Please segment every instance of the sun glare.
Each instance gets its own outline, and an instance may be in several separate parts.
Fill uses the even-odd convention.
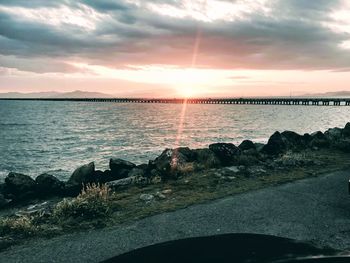
[[[195,96],[199,94],[197,94],[195,89],[191,87],[180,87],[178,92],[180,97],[187,98],[195,97]]]

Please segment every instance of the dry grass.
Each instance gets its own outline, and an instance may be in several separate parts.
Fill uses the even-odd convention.
[[[20,217],[13,217],[5,218],[0,220],[0,236],[10,235],[14,235],[25,236],[25,237],[30,236],[36,234],[39,228],[33,224],[33,218],[28,216],[22,216]]]
[[[63,221],[66,219],[71,219],[82,218],[85,220],[92,220],[92,219],[108,217],[111,213],[114,206],[113,199],[113,194],[110,190],[106,185],[92,184],[90,185],[86,185],[78,197],[71,199],[65,199],[57,204],[53,211],[53,216],[59,221]]]

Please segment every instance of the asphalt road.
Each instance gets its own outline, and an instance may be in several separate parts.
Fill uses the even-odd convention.
[[[350,249],[350,197],[348,193],[348,181],[350,174],[350,170],[328,174],[317,178],[306,179],[276,187],[272,187],[226,198],[168,213],[158,215],[141,220],[132,224],[57,237],[49,240],[33,240],[0,253],[0,262],[97,262],[127,251],[144,246],[156,243],[180,238],[215,234],[220,233],[253,233],[268,234],[291,238],[303,241],[310,241],[318,245],[342,249]]]

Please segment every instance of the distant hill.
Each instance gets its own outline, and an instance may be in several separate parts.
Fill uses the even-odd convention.
[[[300,97],[350,97],[350,91],[336,91],[334,92],[316,93],[309,93],[298,96]]]
[[[89,92],[78,90],[74,91],[65,93],[58,93],[48,97],[51,98],[110,98],[115,97],[112,95],[103,93],[95,92]]]
[[[45,98],[57,95],[58,94],[60,93],[56,92],[43,92],[25,93],[13,92],[9,92],[7,93],[0,93],[0,98]]]
[[[111,96],[113,95],[103,93],[95,92],[90,92],[78,90],[75,91],[63,93],[57,92],[42,92],[26,93],[12,92],[4,93],[0,93],[0,98],[110,98],[115,96]]]

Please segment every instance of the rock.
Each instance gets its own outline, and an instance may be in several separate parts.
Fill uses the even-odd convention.
[[[330,144],[327,138],[321,131],[318,131],[311,134],[311,140],[309,144],[312,148],[326,148],[330,146]]]
[[[49,174],[42,174],[38,176],[37,176],[35,180],[36,184],[37,184],[36,189],[37,192],[40,197],[43,197],[55,195],[63,195],[64,187],[64,183],[62,182],[54,176]]]
[[[134,179],[136,179],[133,177],[129,177],[125,178],[108,182],[105,184],[108,186],[112,189],[116,189],[121,187],[125,187],[130,185],[134,183]]]
[[[152,201],[154,199],[154,195],[150,194],[141,194],[139,198],[140,198],[140,200],[148,202]]]
[[[256,145],[250,140],[244,140],[238,147],[239,149],[243,151],[250,150],[256,150]]]
[[[103,171],[99,170],[96,170],[95,173],[95,182],[103,184],[111,181],[118,180],[119,178],[119,176],[116,176],[112,174],[111,170],[107,170]],[[123,175],[125,175],[128,170],[123,170],[125,174]],[[124,179],[127,176],[123,176]]]
[[[248,169],[248,173],[252,175],[262,175],[266,174],[266,170],[263,167],[259,166],[252,166],[254,167],[249,167]]]
[[[111,172],[111,178],[113,178],[113,180],[121,179],[127,177],[129,173],[132,169],[136,167],[136,165],[135,164],[121,159],[115,158],[111,158],[109,164],[109,165]]]
[[[225,179],[227,181],[233,181],[237,179],[235,176],[226,176],[222,179]]]
[[[11,201],[7,199],[6,199],[4,195],[0,193],[0,209],[1,209],[7,206],[7,204]]]
[[[142,176],[138,175],[140,176],[135,176],[134,179],[134,184],[135,184],[139,186],[145,186],[150,184],[152,180],[148,177]]]
[[[76,169],[68,180],[67,185],[77,186],[77,185],[81,187],[83,183],[84,184],[91,183],[96,181],[95,174],[95,167],[94,162],[91,162],[91,163],[84,165]]]
[[[236,164],[239,165],[250,166],[255,165],[259,163],[258,155],[257,153],[253,154],[254,153],[249,153],[249,151],[255,151],[252,149],[250,150],[247,150],[243,151],[241,155],[239,155],[236,159]],[[247,151],[248,151],[248,155],[247,152]]]
[[[334,148],[342,151],[348,153],[350,153],[350,139],[341,139],[338,141],[334,142],[334,145],[333,143]]]
[[[166,196],[160,192],[156,192],[155,197],[156,197],[160,199],[166,199]]]
[[[122,169],[130,170],[137,166],[134,163],[117,158],[111,158],[109,164],[110,168],[112,172]]]
[[[207,149],[197,149],[193,150],[195,154],[195,158],[197,167],[200,169],[206,169],[215,168],[221,166],[221,163],[219,159],[215,154],[214,152],[209,149],[205,148]]]
[[[150,161],[149,165],[151,168],[153,167],[160,172],[160,176],[163,178],[170,178],[174,179],[178,177],[179,174],[186,173],[189,167],[188,163],[195,161],[195,156],[194,152],[187,147],[181,147],[174,149],[167,149],[163,151],[161,155],[157,157],[154,161]]]
[[[269,139],[267,144],[263,147],[261,151],[266,154],[271,155],[278,155],[284,152],[285,152],[287,147],[285,142],[284,141],[280,132],[276,131]]]
[[[342,133],[344,137],[349,138],[350,136],[350,122],[348,122],[345,126]]]
[[[36,215],[40,215],[40,218],[42,218],[45,216],[50,216],[52,213],[52,211],[50,207],[50,203],[46,201],[46,202],[35,204],[28,206],[26,209],[18,211],[15,215],[21,217],[25,216],[29,216],[30,217]]]
[[[296,150],[305,149],[306,143],[303,136],[298,134],[298,133],[291,131],[285,131],[281,133],[282,138],[288,149],[292,150]]]
[[[159,176],[155,176],[150,178],[150,183],[153,184],[158,184],[162,182],[162,178]]]
[[[128,173],[128,177],[134,177],[139,176],[144,177],[145,175],[145,171],[142,169],[138,168],[134,168]]]
[[[226,169],[234,173],[236,173],[240,172],[240,168],[239,170],[238,166],[232,166],[230,167],[226,167]]]
[[[95,170],[94,177],[96,182],[99,183],[105,183],[105,180],[108,178],[105,178],[105,172],[104,172],[100,170]]]
[[[241,153],[240,149],[233,144],[231,143],[217,143],[209,145],[209,148],[212,152],[213,151],[220,161],[224,166],[232,164],[235,162],[235,158]]]
[[[172,189],[165,189],[160,192],[165,195],[170,194],[172,193]]]
[[[343,134],[343,130],[341,128],[335,127],[336,128],[331,128],[326,131],[325,132],[324,134],[329,141],[334,142],[335,142],[341,139]]]
[[[6,178],[5,179],[5,192],[13,197],[15,200],[22,199],[30,198],[35,196],[36,184],[36,182],[29,176],[23,174],[10,172]]]
[[[260,152],[263,148],[265,145],[266,144],[260,143],[254,143],[255,146],[257,151]]]

